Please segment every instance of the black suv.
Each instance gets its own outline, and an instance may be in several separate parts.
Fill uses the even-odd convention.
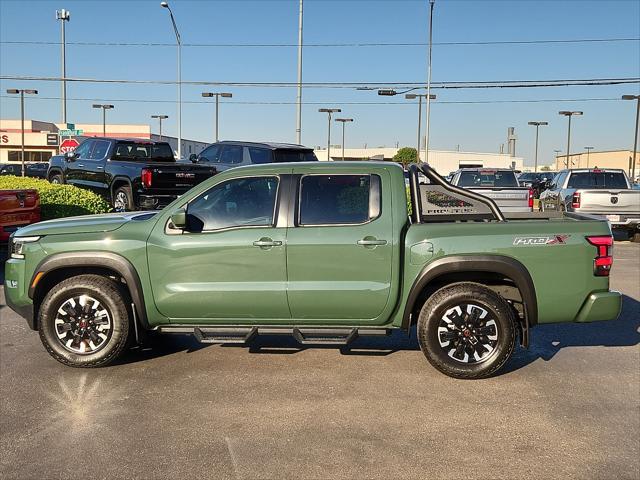
[[[317,161],[313,149],[295,144],[273,143],[260,143],[236,141],[222,141],[213,144],[204,149],[199,155],[191,154],[189,160],[195,163],[215,166],[218,171],[245,165],[270,163],[287,162]]]

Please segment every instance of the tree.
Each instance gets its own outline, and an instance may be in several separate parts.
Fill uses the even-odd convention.
[[[550,167],[548,166],[544,166],[540,168],[540,171],[550,171]]]
[[[418,161],[417,154],[417,150],[412,147],[401,147],[398,151],[393,158],[394,161],[400,163],[405,167],[411,163],[415,163]]]

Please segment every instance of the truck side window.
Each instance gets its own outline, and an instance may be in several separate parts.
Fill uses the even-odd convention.
[[[94,143],[94,140],[86,140],[75,149],[74,152],[77,158],[79,158],[86,159],[91,151]]]
[[[300,187],[298,224],[307,226],[314,225],[344,225],[365,223],[380,215],[380,181],[378,176],[364,175],[310,175],[302,177]]]
[[[187,230],[191,232],[197,232],[223,229],[237,227],[268,227],[274,225],[275,209],[278,186],[278,177],[250,177],[230,180],[215,186],[198,197],[187,206]]]
[[[100,140],[96,140],[94,143],[94,147],[90,154],[88,158],[95,160],[99,160],[103,159],[106,155],[110,145],[110,141]]]
[[[203,150],[198,157],[200,161],[214,163],[218,163],[219,161],[221,148],[217,145],[211,145]]]

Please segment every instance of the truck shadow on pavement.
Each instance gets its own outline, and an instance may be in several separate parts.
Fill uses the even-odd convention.
[[[528,350],[518,348],[509,362],[496,375],[500,376],[518,370],[540,359],[548,362],[564,347],[590,347],[594,346],[615,347],[633,346],[640,343],[640,301],[624,295],[622,312],[618,320],[581,324],[572,323],[543,325],[533,329],[531,344]],[[342,355],[385,356],[401,351],[416,351],[420,350],[414,325],[410,335],[396,330],[386,337],[378,337],[358,338],[348,346],[328,345],[300,345],[293,337],[283,336],[261,336],[246,347],[251,354],[288,355],[299,353],[309,349],[339,349]],[[191,336],[156,336],[148,347],[137,351],[133,350],[123,357],[118,363],[134,363],[180,352],[194,352],[211,346],[199,343]],[[222,345],[227,349],[238,345]]]

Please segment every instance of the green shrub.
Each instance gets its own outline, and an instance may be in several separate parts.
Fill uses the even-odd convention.
[[[100,196],[92,192],[69,185],[51,184],[46,180],[26,177],[6,176],[0,176],[0,189],[35,189],[39,192],[41,205],[41,214],[42,220],[81,215],[103,213],[109,212],[111,208],[108,202]]]

